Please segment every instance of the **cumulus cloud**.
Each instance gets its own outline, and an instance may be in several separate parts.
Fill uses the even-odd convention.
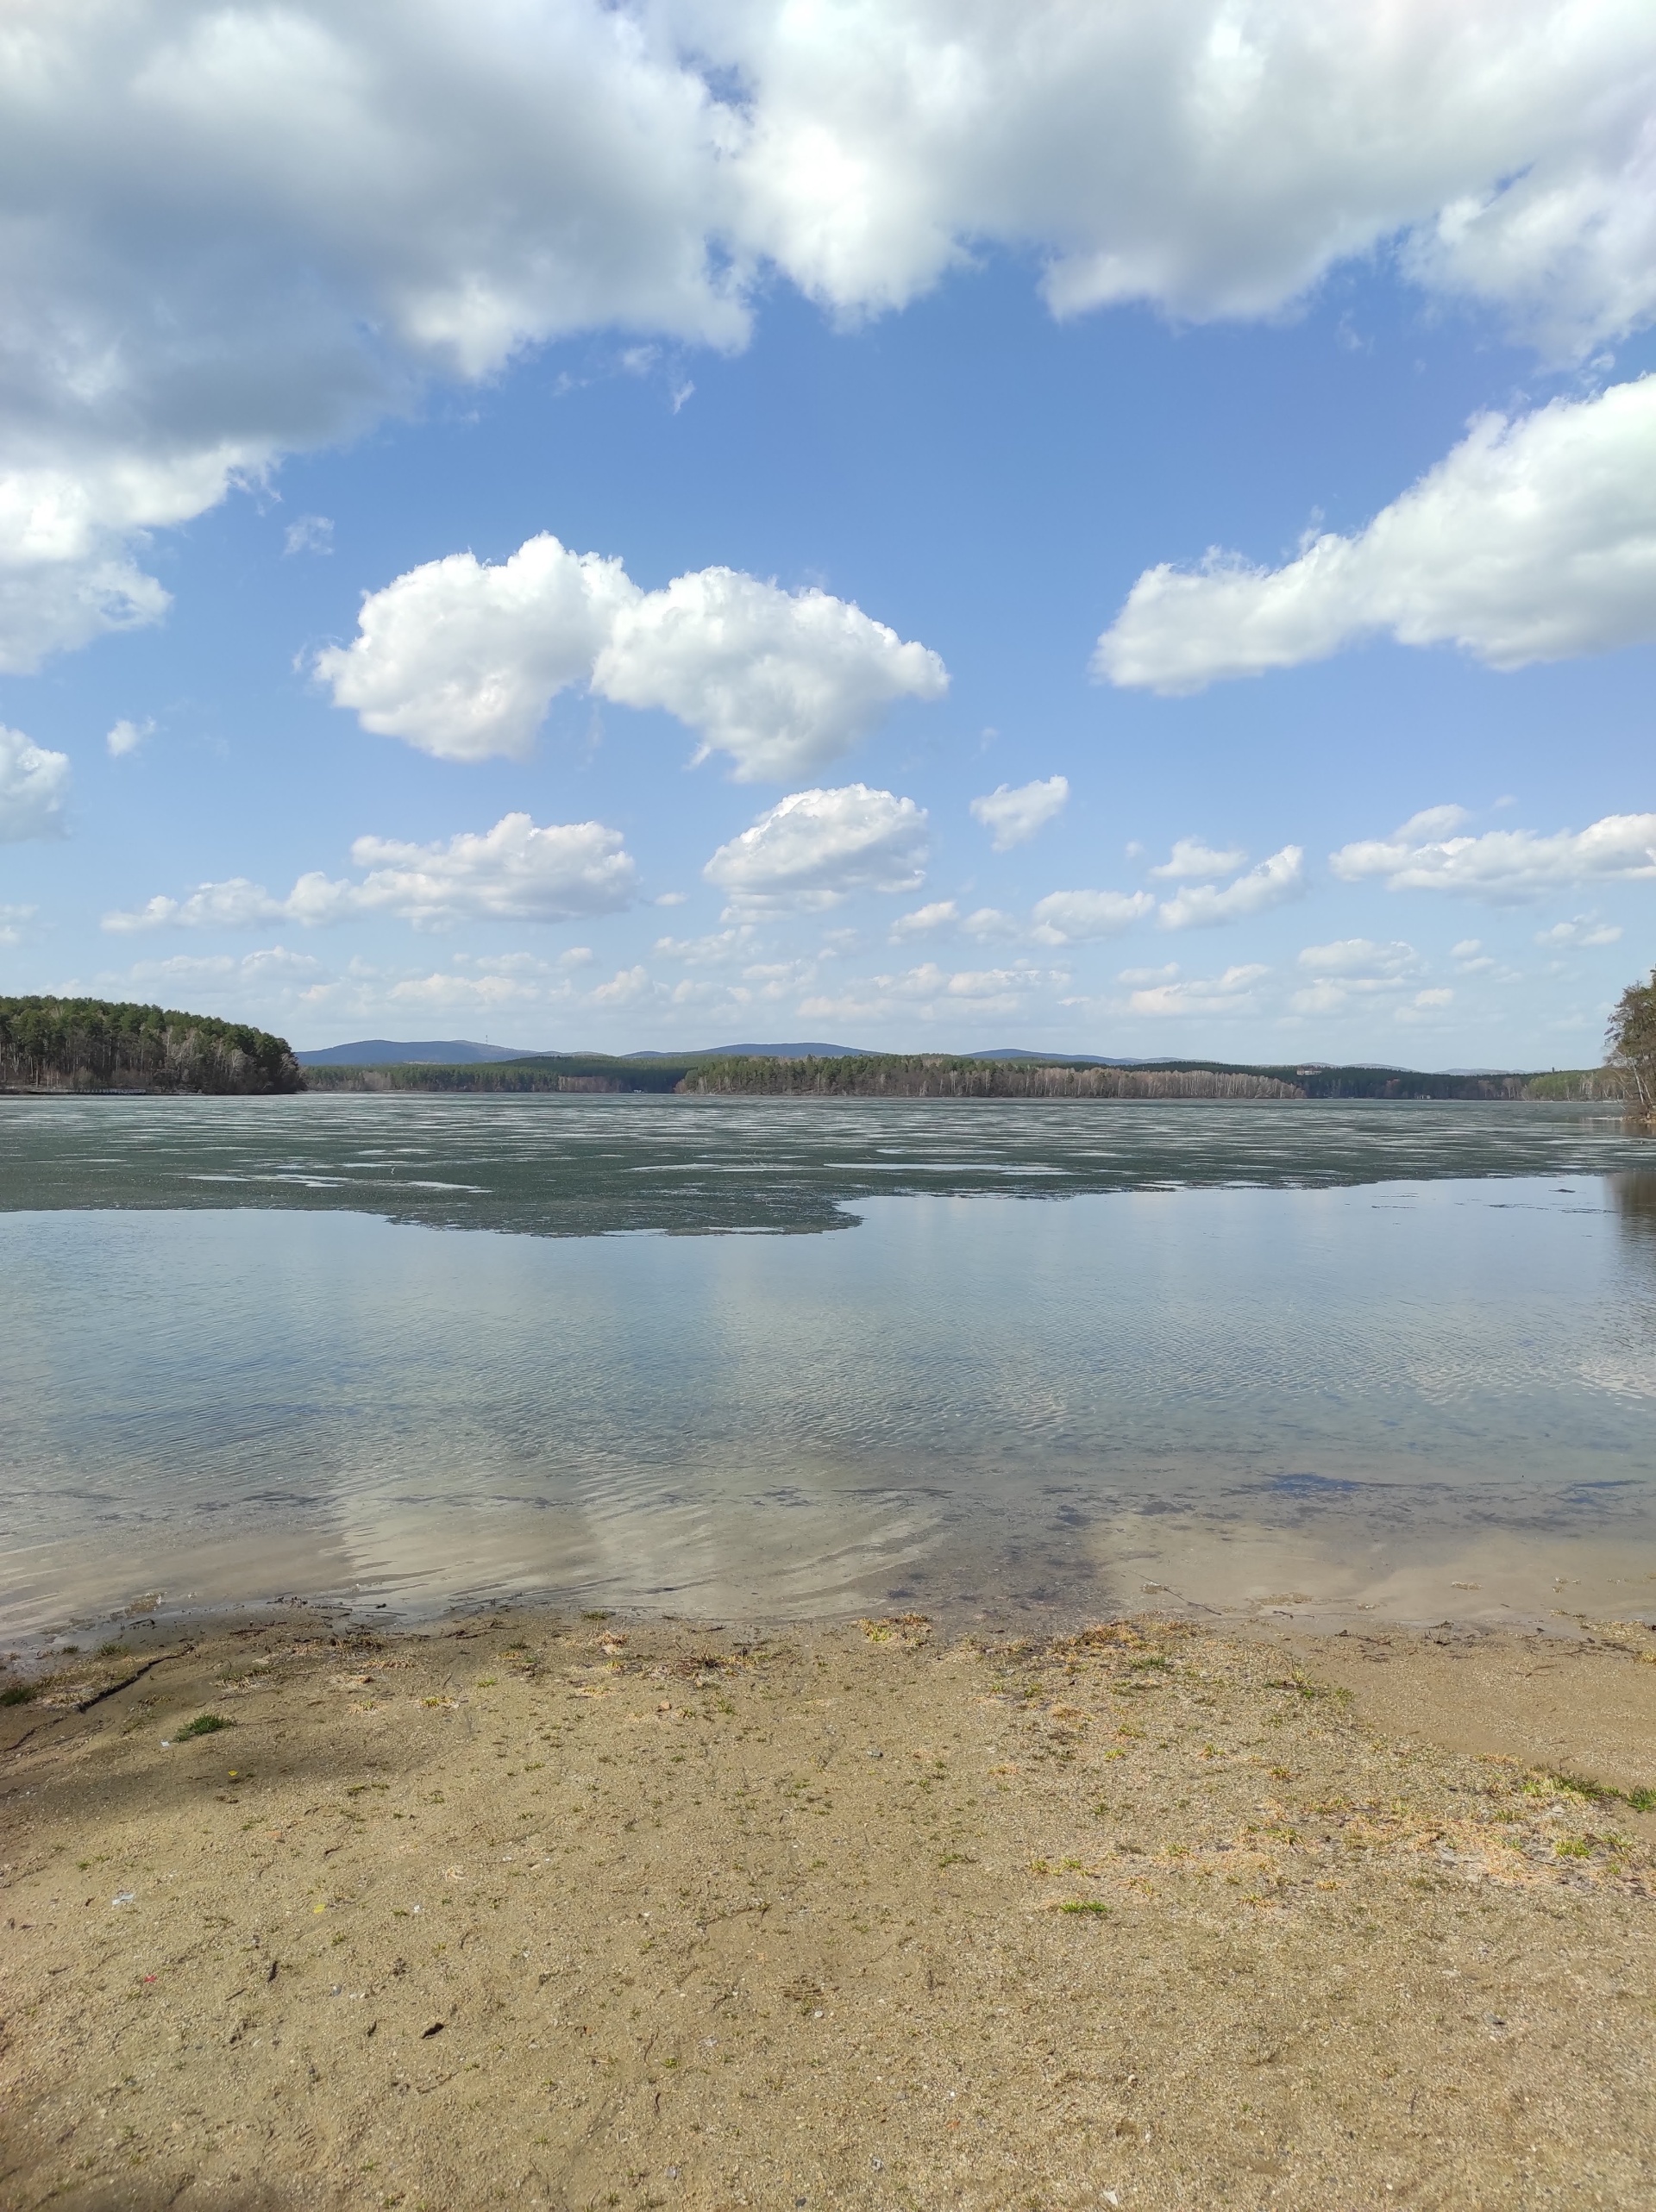
[[[1304,948],[1297,957],[1301,967],[1314,974],[1350,982],[1395,981],[1417,971],[1421,960],[1414,947],[1404,941],[1377,942],[1359,937]]]
[[[1295,560],[1276,570],[1251,566],[1238,555],[1213,551],[1194,572],[1163,564],[1143,573],[1095,651],[1095,674],[1116,684],[1179,694],[1217,680],[1319,660],[1361,638],[1383,633],[1408,646],[1453,643],[1502,670],[1656,639],[1656,375],[1615,386],[1588,400],[1559,400],[1516,420],[1486,415],[1443,461],[1353,536],[1326,533],[1309,540]]]
[[[24,942],[29,924],[33,922],[39,910],[32,905],[0,904],[0,945],[9,948],[20,945]]]
[[[1413,265],[1423,281],[1496,300],[1572,338],[1639,319],[1653,300],[1645,135],[1656,38],[1636,0],[1577,13],[1537,0],[1460,0],[1456,8],[1377,11],[1359,0],[1289,0],[1244,12],[1214,0],[1145,0],[1098,9],[1042,0],[1015,9],[947,0],[864,0],[830,9],[761,6],[737,11],[693,0],[674,18],[692,21],[706,49],[739,61],[754,102],[739,160],[749,232],[805,287],[842,307],[906,301],[984,237],[1034,247],[1046,256],[1044,291],[1058,313],[1142,298],[1190,316],[1269,312],[1304,290],[1333,262],[1402,231],[1420,241]],[[1548,287],[1567,271],[1567,307]]]
[[[1603,947],[1618,943],[1624,933],[1621,926],[1604,923],[1591,916],[1578,916],[1537,932],[1534,940],[1537,944],[1548,947],[1584,949]]]
[[[978,1016],[1016,1014],[1026,1006],[1032,991],[1068,980],[1060,971],[1042,970],[1021,962],[1007,968],[950,971],[930,961],[902,973],[863,978],[835,993],[806,996],[800,1001],[799,1014],[812,1019],[869,1021],[897,1016],[925,1021],[966,1010]]]
[[[1016,918],[999,909],[984,906],[963,915],[956,900],[933,901],[900,918],[888,932],[890,943],[900,943],[916,937],[955,931],[981,940],[1018,938],[1024,931]]]
[[[1413,946],[1401,940],[1379,943],[1364,938],[1349,938],[1302,949],[1297,963],[1312,980],[1292,994],[1289,1003],[1295,1012],[1304,1014],[1334,1014],[1346,1011],[1352,1001],[1404,992],[1420,975],[1423,963]]]
[[[618,559],[571,552],[544,533],[497,566],[460,554],[417,567],[364,599],[356,639],[319,654],[315,665],[340,706],[354,709],[366,727],[447,759],[525,758],[552,696],[578,682],[619,705],[669,711],[701,735],[703,753],[722,749],[735,760],[737,780],[787,777],[842,755],[862,741],[898,698],[940,698],[949,680],[939,657],[820,589],[795,593],[723,567],[687,574],[648,594],[631,582]]]
[[[1032,910],[1033,933],[1037,942],[1055,945],[1093,941],[1120,933],[1155,908],[1156,901],[1149,893],[1126,893],[1109,891],[1081,890],[1053,892],[1038,901]]]
[[[858,783],[837,788],[808,790],[789,794],[713,855],[703,871],[706,879],[727,893],[734,915],[775,911],[821,911],[838,905],[856,891],[897,893],[916,889],[922,880],[927,852],[927,815],[913,800]]]
[[[693,939],[658,938],[653,947],[656,954],[695,967],[723,967],[746,956],[754,942],[755,931],[751,924],[742,924]]]
[[[957,902],[950,899],[931,902],[900,917],[894,922],[889,933],[890,942],[900,943],[915,937],[933,934],[958,926],[961,918]]]
[[[116,721],[106,734],[106,748],[110,757],[120,758],[133,752],[154,731],[154,721],[147,717],[141,724],[124,717]]]
[[[1142,299],[1182,317],[1275,313],[1337,263],[1402,238],[1404,268],[1436,291],[1487,301],[1557,351],[1581,348],[1647,320],[1656,302],[1656,204],[1650,131],[1656,26],[1646,0],[1457,0],[1456,6],[1377,9],[1370,0],[1284,0],[1243,11],[1226,0],[843,0],[833,8],[684,0],[624,8],[594,0],[288,0],[281,9],[226,8],[221,0],[11,0],[0,116],[13,218],[0,228],[0,275],[12,312],[0,370],[0,649],[10,667],[163,611],[166,594],[130,557],[141,532],[187,519],[290,451],[333,443],[411,399],[430,378],[480,379],[548,339],[593,329],[733,348],[746,340],[750,298],[775,269],[841,315],[901,306],[989,241],[1034,256],[1056,313]]]
[[[514,811],[486,833],[462,833],[443,843],[420,845],[365,835],[352,844],[352,860],[364,873],[358,880],[332,880],[318,870],[302,875],[285,899],[244,877],[205,883],[180,900],[160,894],[135,911],[112,912],[104,918],[104,928],[118,933],[160,928],[237,928],[283,921],[313,926],[380,913],[430,928],[466,920],[558,921],[615,911],[632,902],[637,868],[618,831],[594,822],[536,828],[528,814]]]
[[[39,747],[22,732],[0,724],[0,843],[60,836],[71,773],[68,755]]]
[[[135,980],[163,979],[172,984],[207,985],[224,982],[250,987],[278,982],[310,981],[326,974],[323,964],[311,956],[296,953],[279,943],[240,956],[175,956],[158,961],[135,963],[130,972]]]
[[[1241,850],[1215,851],[1195,838],[1177,840],[1169,862],[1150,871],[1152,875],[1182,880],[1181,889],[1158,902],[1153,893],[1101,891],[1057,892],[1041,899],[1032,909],[1033,936],[1038,943],[1055,943],[1084,942],[1119,933],[1154,912],[1162,928],[1174,930],[1222,925],[1250,918],[1302,895],[1307,888],[1302,848],[1289,844],[1226,885],[1201,880],[1227,872],[1246,856]]]
[[[1176,839],[1169,861],[1148,870],[1153,878],[1177,880],[1204,880],[1225,875],[1241,867],[1248,856],[1245,849],[1220,849],[1210,848],[1199,837]]]
[[[1258,963],[1230,966],[1219,978],[1153,983],[1131,991],[1126,1009],[1133,1013],[1159,1017],[1231,1015],[1256,1012],[1258,1009],[1257,986],[1270,972],[1267,967]]]
[[[1302,848],[1289,844],[1222,887],[1210,883],[1189,884],[1158,906],[1160,926],[1175,930],[1220,925],[1251,917],[1303,895],[1307,888]]]
[[[509,969],[469,974],[435,971],[422,976],[403,978],[391,986],[385,995],[390,1004],[398,1009],[427,1012],[452,1009],[484,1013],[511,1012],[541,1004],[564,994],[549,993],[540,980]]]
[[[50,655],[78,648],[102,634],[140,629],[160,620],[172,601],[164,586],[137,567],[128,547],[148,527],[185,521],[223,497],[235,472],[235,457],[212,454],[175,461],[133,449],[106,456],[68,451],[42,461],[9,387],[7,348],[0,341],[0,673],[30,674]]]
[[[1499,904],[1520,904],[1556,891],[1596,881],[1656,880],[1656,813],[1610,815],[1580,830],[1540,835],[1525,830],[1486,831],[1478,837],[1451,834],[1466,817],[1458,808],[1440,808],[1414,817],[1388,838],[1351,843],[1329,856],[1332,872],[1346,881],[1383,880],[1389,889],[1447,891]]]
[[[790,595],[774,585],[722,567],[675,578],[664,590],[640,595],[619,611],[592,672],[593,689],[620,705],[666,709],[700,734],[705,752],[724,751],[734,759],[737,780],[782,780],[841,757],[862,742],[898,699],[938,699],[948,689],[948,675],[938,655],[868,617],[859,608],[815,588]]]
[[[437,757],[473,761],[495,756],[525,758],[552,695],[567,686],[586,680],[619,609],[640,596],[618,560],[568,551],[555,537],[544,533],[528,541],[504,563],[486,565],[467,552],[422,565],[364,598],[355,640],[317,655],[316,672],[330,684],[336,705],[354,710],[366,729],[400,737]]]
[[[1000,784],[993,793],[973,799],[969,808],[973,817],[992,832],[993,849],[1001,852],[1029,841],[1064,809],[1070,792],[1067,778],[1059,774],[1017,787]]]

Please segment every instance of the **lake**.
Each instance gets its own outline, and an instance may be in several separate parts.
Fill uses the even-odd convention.
[[[392,1620],[505,1599],[770,1620],[911,1609],[995,1629],[1157,1605],[1329,1621],[1651,1614],[1656,1593],[1656,1151],[1600,1109],[1531,1106],[333,1096],[260,1100],[0,1100],[0,1632],[16,1645],[89,1626],[129,1605],[208,1609],[293,1594]]]

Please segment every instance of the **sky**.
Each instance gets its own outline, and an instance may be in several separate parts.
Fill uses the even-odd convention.
[[[138,999],[257,1022],[307,1049],[369,1036],[617,1051],[756,1041],[1526,1068],[1596,1065],[1609,1006],[1656,963],[1656,10],[1635,0],[9,0],[0,51],[0,989]]]

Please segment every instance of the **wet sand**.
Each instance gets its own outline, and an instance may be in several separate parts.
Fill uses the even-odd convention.
[[[104,1656],[72,1655],[32,1701],[0,1709],[4,1927],[0,2200],[7,2208],[521,2207],[1062,2208],[1644,2205],[1656,2182],[1656,1637],[1637,1624],[1565,1622],[1555,1636],[1387,1630],[1336,1637],[1144,1619],[1039,1642],[951,1642],[917,1618],[777,1632],[511,1611],[379,1639],[289,1607],[205,1634],[133,1628]]]

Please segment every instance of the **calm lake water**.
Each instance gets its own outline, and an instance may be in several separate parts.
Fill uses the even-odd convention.
[[[1333,1619],[1543,1618],[1551,1611],[1649,1617],[1656,1607],[1656,1151],[1591,1111],[1536,1106],[368,1098],[0,1103],[0,1632],[18,1645],[145,1599],[203,1607],[297,1594],[404,1618],[480,1597],[772,1619],[915,1607],[961,1625],[1066,1620],[1109,1608],[1176,1603]]]

